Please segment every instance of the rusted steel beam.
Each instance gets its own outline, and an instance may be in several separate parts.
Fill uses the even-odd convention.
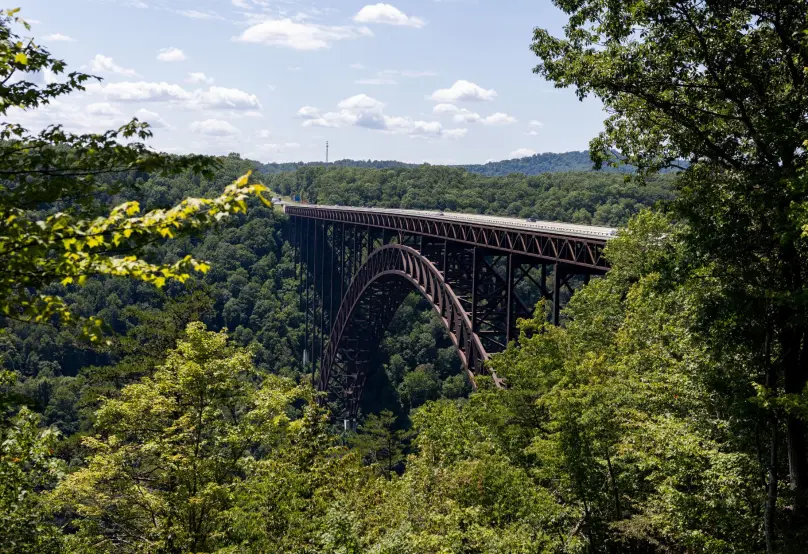
[[[451,220],[442,221],[432,216],[380,213],[369,211],[352,211],[310,206],[286,206],[286,213],[293,216],[337,222],[420,235],[473,245],[542,260],[547,263],[562,263],[568,266],[574,266],[587,272],[596,274],[608,272],[609,265],[603,255],[603,249],[606,243],[605,239],[579,237],[525,229],[509,229],[485,224]]]

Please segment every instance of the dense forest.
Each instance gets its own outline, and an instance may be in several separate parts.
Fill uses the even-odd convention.
[[[441,166],[423,166],[416,168],[405,168],[373,170],[348,168],[302,168],[293,173],[284,173],[268,176],[266,184],[283,195],[299,194],[303,200],[313,203],[387,207],[410,209],[436,209],[475,213],[485,213],[525,218],[534,217],[544,220],[603,225],[622,225],[643,208],[672,199],[673,174],[649,177],[646,182],[626,181],[622,175],[590,172],[551,173],[528,177],[519,173],[497,178],[478,176],[460,168]]]
[[[447,166],[465,170],[471,173],[487,176],[504,176],[514,173],[520,173],[528,176],[554,172],[593,171],[593,163],[588,151],[576,151],[563,153],[542,153],[522,158],[459,166]],[[267,174],[273,174],[294,171],[300,168],[314,168],[318,167],[333,168],[391,169],[402,168],[414,168],[420,166],[396,161],[378,160],[351,160],[347,159],[328,163],[317,162],[303,163],[272,163],[262,164],[258,170]],[[604,167],[602,171],[611,172],[631,173],[636,169],[631,166],[621,167]],[[428,163],[423,167],[430,167]]]
[[[153,130],[137,119],[104,134],[74,135],[55,125],[34,134],[13,122],[0,125],[0,492],[0,553],[94,552],[559,553],[803,552],[808,536],[808,190],[808,8],[804,3],[556,2],[571,18],[562,38],[537,27],[531,47],[540,61],[535,71],[548,80],[599,97],[608,110],[605,131],[592,141],[588,156],[596,167],[617,153],[637,172],[550,171],[540,174],[480,175],[455,166],[290,166],[279,172],[235,154],[223,157],[165,155],[146,147]],[[565,310],[564,327],[548,325],[542,307],[520,324],[520,339],[489,361],[506,388],[481,375],[472,391],[442,326],[422,299],[410,296],[390,324],[375,370],[389,388],[365,392],[377,401],[353,431],[336,426],[302,366],[301,286],[283,215],[267,199],[294,193],[311,202],[466,211],[620,226],[620,234],[605,249],[612,271],[577,291]],[[11,109],[33,110],[66,94],[80,94],[92,76],[65,72],[65,64],[33,40],[21,40],[15,28],[30,31],[14,9],[0,15],[0,115],[7,119]],[[63,77],[57,84],[18,77],[47,71]]]

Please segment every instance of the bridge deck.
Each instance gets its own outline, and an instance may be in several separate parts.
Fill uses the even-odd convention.
[[[606,244],[615,234],[615,229],[608,228],[539,221],[532,222],[513,218],[442,212],[297,204],[286,204],[283,209],[289,216],[316,219],[330,222],[384,229],[406,234],[417,235],[476,246],[540,260],[544,263],[560,263],[585,268],[592,273],[602,273],[609,270],[609,265],[602,253]]]
[[[347,212],[366,213],[382,213],[415,217],[434,219],[441,221],[454,221],[521,231],[535,231],[579,238],[608,240],[616,236],[617,230],[613,228],[596,226],[543,221],[530,222],[524,219],[485,215],[450,212],[380,208],[368,208],[282,202],[284,211],[288,213],[285,207],[317,208]]]

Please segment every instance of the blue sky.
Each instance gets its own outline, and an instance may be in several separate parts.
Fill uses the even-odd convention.
[[[323,160],[326,140],[331,144],[331,159],[393,159],[418,163],[480,163],[536,153],[582,150],[601,128],[605,113],[597,100],[578,101],[571,89],[558,90],[531,72],[538,60],[529,49],[533,27],[544,27],[559,35],[566,17],[547,0],[410,0],[321,2],[306,0],[34,0],[19,2],[22,17],[32,21],[32,35],[74,69],[104,77],[104,81],[35,113],[11,113],[8,118],[34,128],[58,121],[73,131],[88,132],[115,127],[134,115],[154,125],[153,148],[177,153],[194,152],[216,154],[235,152],[262,162]]]

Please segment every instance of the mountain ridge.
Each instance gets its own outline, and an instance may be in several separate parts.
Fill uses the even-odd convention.
[[[577,171],[594,171],[592,162],[589,157],[589,150],[558,153],[541,153],[526,157],[487,162],[483,164],[462,164],[448,165],[448,167],[460,167],[472,173],[488,176],[503,176],[513,173],[519,173],[527,175],[535,175],[546,173]],[[418,167],[424,165],[441,165],[439,164],[419,164],[409,163],[392,160],[360,160],[344,159],[326,164],[322,162],[300,162],[272,163],[261,164],[259,169],[262,173],[271,174],[294,171],[300,167],[318,166],[337,167],[353,167],[381,169]],[[631,172],[632,168],[603,168],[609,172]]]

